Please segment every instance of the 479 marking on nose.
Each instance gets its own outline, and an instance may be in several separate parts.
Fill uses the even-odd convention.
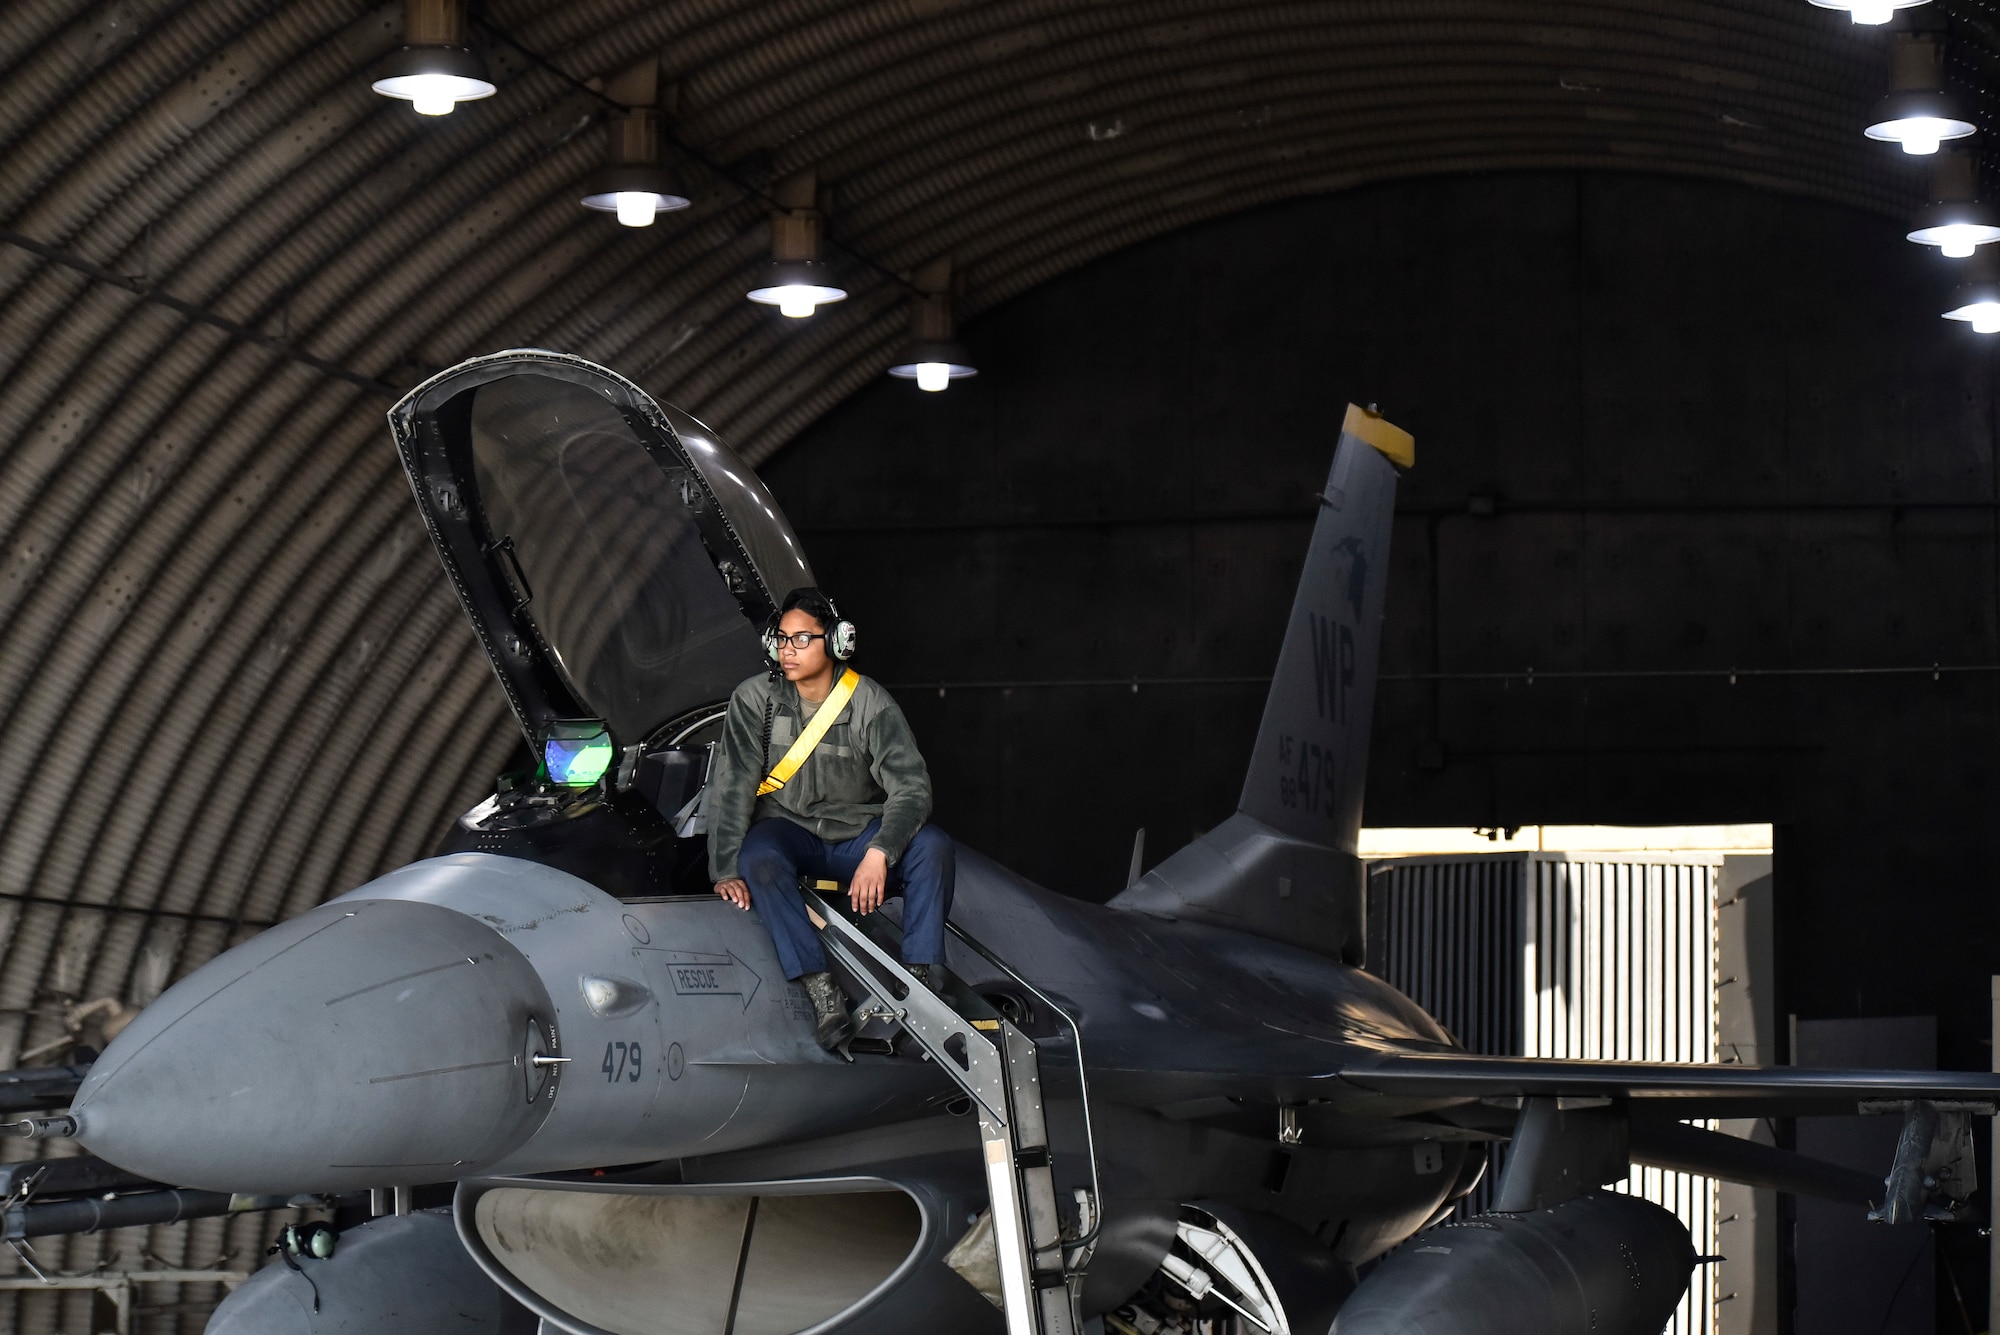
[[[613,1041],[608,1043],[601,1068],[608,1083],[615,1083],[620,1081],[637,1082],[641,1079],[642,1061],[641,1044],[634,1042]]]

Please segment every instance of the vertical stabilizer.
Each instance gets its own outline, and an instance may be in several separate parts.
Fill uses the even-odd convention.
[[[1384,420],[1350,404],[1324,492],[1238,809],[1292,837],[1353,854],[1359,830],[1385,595],[1398,462],[1407,468],[1414,460],[1413,438]]]
[[[1414,465],[1413,437],[1371,412],[1348,406],[1236,814],[1155,868],[1111,902],[1118,906],[1256,932],[1359,963],[1364,938],[1361,866],[1355,855],[1360,826],[1398,469]]]

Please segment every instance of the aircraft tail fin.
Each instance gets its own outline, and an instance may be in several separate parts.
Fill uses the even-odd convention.
[[[1398,469],[1414,465],[1414,439],[1379,416],[1350,404],[1339,437],[1236,815],[1160,865],[1112,902],[1122,906],[1192,918],[1284,939],[1331,955],[1358,960],[1363,938],[1361,868],[1356,856],[1387,579],[1387,569]]]
[[[1325,489],[1238,809],[1291,836],[1353,854],[1359,829],[1383,612],[1398,463],[1414,462],[1413,438],[1382,419],[1350,405]]]

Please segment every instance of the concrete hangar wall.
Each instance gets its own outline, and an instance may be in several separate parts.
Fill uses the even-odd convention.
[[[2000,718],[1992,350],[1973,333],[1938,318],[1953,275],[1882,216],[1741,186],[1630,173],[1525,173],[1425,178],[1275,206],[1151,242],[1025,295],[965,327],[983,375],[937,396],[876,384],[827,415],[763,470],[866,640],[865,667],[898,685],[934,768],[941,819],[968,842],[1069,893],[1103,899],[1124,882],[1134,828],[1147,826],[1149,866],[1232,809],[1343,403],[1372,401],[1418,437],[1418,465],[1401,494],[1367,810],[1371,825],[1776,823],[1780,1009],[1809,1017],[1936,1014],[1942,1067],[1986,1067],[1987,989],[2000,910],[1990,843]]]

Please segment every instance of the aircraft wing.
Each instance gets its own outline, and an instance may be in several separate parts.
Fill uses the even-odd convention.
[[[1501,1199],[1498,1210],[1514,1209],[1550,1184],[1547,1170],[1600,1182],[1614,1180],[1636,1162],[1837,1201],[1867,1203],[1888,1220],[1969,1217],[1966,1201],[1979,1181],[1969,1114],[1992,1115],[2000,1101],[2000,1073],[1805,1068],[1521,1058],[1429,1053],[1376,1055],[1340,1072],[1340,1083],[1391,1102],[1432,1101],[1436,1119],[1463,1128],[1507,1135],[1526,1165],[1515,1205]],[[1696,1119],[1871,1113],[1899,1114],[1903,1123],[1895,1156],[1885,1178],[1686,1124]]]
[[[1324,1104],[1345,1114],[1377,1118],[1438,1118],[1467,1126],[1509,1122],[1522,1097],[1619,1100],[1638,1119],[1671,1121],[1898,1111],[1911,1100],[1925,1099],[1944,1108],[1986,1113],[2000,1103],[2000,1073],[1809,1068],[1505,1057],[1469,1053],[1357,1052],[1353,1058],[1307,1071],[1276,1060],[1261,1069],[1148,1069],[1093,1066],[1093,1093],[1175,1118],[1211,1118],[1233,1107]]]
[[[1674,1119],[1853,1114],[1922,1099],[1946,1105],[1980,1104],[1984,1112],[2000,1101],[2000,1073],[1839,1069],[1505,1057],[1429,1053],[1376,1055],[1343,1067],[1336,1074],[1341,1085],[1391,1098],[1437,1103],[1460,1101],[1511,1101],[1530,1096],[1629,1099],[1633,1113]]]

